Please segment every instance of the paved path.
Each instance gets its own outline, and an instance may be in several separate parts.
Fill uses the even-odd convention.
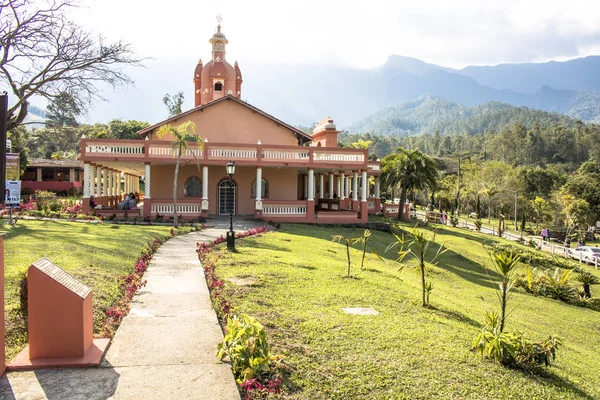
[[[10,373],[0,378],[0,399],[83,399],[87,400],[102,399],[236,399],[240,398],[230,366],[219,362],[216,356],[216,349],[223,336],[215,314],[211,306],[204,274],[195,251],[197,242],[210,241],[225,233],[228,221],[219,221],[208,222],[213,228],[171,239],[158,250],[144,276],[148,283],[134,298],[130,313],[122,322],[109,348],[100,368],[44,370]],[[236,222],[235,231],[242,231],[256,225],[253,221],[243,221]]]

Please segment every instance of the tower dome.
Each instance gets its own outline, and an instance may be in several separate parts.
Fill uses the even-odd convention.
[[[209,42],[212,46],[212,59],[206,65],[198,64],[194,72],[195,106],[205,104],[227,95],[231,95],[241,99],[241,85],[242,81],[240,68],[236,62],[234,67],[226,61],[226,47],[228,41],[224,33],[221,32],[221,26],[219,22],[217,30],[209,40]]]

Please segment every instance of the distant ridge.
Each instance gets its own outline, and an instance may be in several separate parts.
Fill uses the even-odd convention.
[[[432,95],[424,95],[414,100],[403,103],[396,106],[383,109],[348,127],[349,133],[371,133],[396,136],[405,136],[423,133],[432,133],[436,130],[443,134],[458,133],[472,135],[493,130],[497,131],[504,126],[519,123],[529,128],[535,123],[543,125],[557,124],[570,127],[575,125],[575,119],[560,114],[523,107],[518,107],[499,102],[488,102],[474,106],[466,106]]]

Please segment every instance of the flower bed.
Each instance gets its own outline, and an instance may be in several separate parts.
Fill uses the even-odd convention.
[[[283,384],[279,375],[272,372],[277,370],[282,357],[268,356],[268,347],[266,343],[262,325],[252,318],[245,315],[239,317],[233,313],[233,307],[230,301],[224,295],[223,288],[224,282],[215,274],[216,264],[222,255],[219,253],[209,256],[216,246],[226,241],[225,237],[221,236],[210,243],[197,243],[197,251],[204,270],[210,293],[211,301],[222,327],[227,327],[227,333],[223,342],[219,347],[219,356],[229,355],[233,365],[238,365],[236,379],[244,396],[244,400],[266,399],[281,398],[283,390]],[[269,231],[269,227],[265,226],[251,229],[235,235],[237,239],[260,234]],[[259,342],[263,343],[261,356],[253,354],[257,352]],[[242,341],[243,334],[251,336]],[[238,329],[239,332],[232,333],[231,329]],[[270,367],[270,364],[275,364],[275,368]],[[238,367],[247,363],[245,367]]]

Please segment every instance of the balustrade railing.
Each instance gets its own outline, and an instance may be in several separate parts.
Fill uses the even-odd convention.
[[[151,209],[151,213],[153,214],[172,215],[174,212],[174,208],[172,203],[152,203]],[[192,214],[200,214],[202,210],[200,204],[182,204],[177,204],[177,213],[181,215]]]
[[[123,154],[129,156],[138,156],[142,158],[145,156],[145,148],[143,144],[139,145],[136,145],[100,144],[97,145],[91,144],[85,146],[85,150],[87,154],[92,154],[98,156],[111,156]]]
[[[267,163],[305,166],[311,164],[315,165],[348,164],[362,169],[367,168],[372,171],[379,171],[379,165],[367,162],[366,150],[358,149],[324,148],[318,147],[292,146],[270,146],[215,143],[204,142],[202,148],[200,143],[191,143],[188,149],[182,154],[182,158],[215,161],[253,161]],[[85,161],[93,161],[97,158],[104,158],[143,159],[148,162],[157,159],[175,158],[175,153],[169,141],[110,140],[106,139],[82,139],[83,150],[81,158]]]
[[[272,216],[305,216],[307,211],[307,206],[306,202],[282,203],[275,203],[263,203],[263,208],[262,212],[263,216],[271,215]]]
[[[216,147],[210,147],[208,151],[208,155],[209,159],[228,160],[248,160],[246,159],[256,160],[257,156],[257,149],[245,148],[238,148]]]

